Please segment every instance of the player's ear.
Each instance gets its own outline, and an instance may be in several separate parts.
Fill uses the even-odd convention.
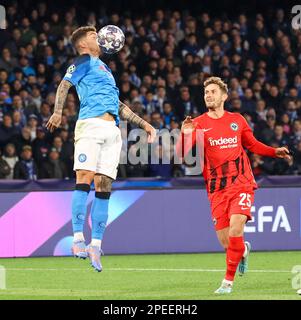
[[[223,93],[222,96],[222,101],[225,102],[228,98],[228,94],[227,93]]]
[[[80,38],[77,42],[77,47],[79,50],[82,49],[86,48],[87,44],[86,43],[85,37]]]

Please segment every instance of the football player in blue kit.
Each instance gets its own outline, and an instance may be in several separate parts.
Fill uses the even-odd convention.
[[[76,173],[76,184],[72,199],[72,222],[74,237],[72,249],[74,256],[81,258],[89,257],[92,265],[98,272],[102,271],[100,257],[102,253],[101,245],[108,218],[108,208],[111,191],[112,181],[116,179],[117,171],[122,144],[120,129],[118,128],[119,117],[145,130],[148,135],[148,142],[153,143],[157,131],[148,123],[135,114],[129,107],[119,101],[119,92],[110,69],[99,57],[101,53],[101,49],[98,44],[97,33],[95,28],[91,26],[84,26],[74,31],[72,35],[72,42],[79,55],[69,67],[57,90],[53,114],[46,125],[51,132],[60,126],[64,104],[70,87],[75,86],[80,102],[80,107],[78,119],[76,123],[74,139],[75,146],[74,157],[74,169]],[[95,196],[91,209],[92,231],[91,243],[86,247],[83,230],[87,209],[86,201],[90,190],[90,186],[93,181],[95,186]]]

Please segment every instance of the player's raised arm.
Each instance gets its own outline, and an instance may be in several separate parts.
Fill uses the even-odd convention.
[[[177,142],[176,147],[176,153],[179,158],[181,158],[185,157],[195,144],[196,142],[196,130],[197,126],[195,122],[193,120],[191,116],[188,116],[183,120],[181,128],[181,133],[180,137]]]
[[[264,156],[290,159],[290,154],[289,150],[285,147],[274,148],[266,145],[262,143],[255,138],[251,129],[245,120],[244,119],[245,125],[244,123],[245,126],[242,132],[242,142],[243,146],[253,153]]]
[[[185,134],[191,134],[196,128],[196,126],[194,122],[193,121],[191,116],[187,116],[184,120],[181,127],[181,132]]]
[[[119,102],[119,114],[120,118],[138,126],[146,131],[148,135],[148,141],[149,143],[153,143],[155,139],[156,135],[156,129],[147,122],[137,115],[126,105],[120,101]]]
[[[62,80],[57,89],[55,103],[53,115],[50,118],[46,125],[46,128],[52,132],[60,126],[62,115],[63,108],[70,88],[72,85],[72,83],[66,80]]]

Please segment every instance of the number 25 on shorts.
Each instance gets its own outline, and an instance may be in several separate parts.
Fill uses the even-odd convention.
[[[240,193],[240,198],[241,198],[239,202],[239,206],[241,206],[241,209],[244,210],[250,209],[252,204],[251,199],[251,194],[245,193]]]

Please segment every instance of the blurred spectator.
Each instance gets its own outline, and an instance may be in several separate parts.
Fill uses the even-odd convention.
[[[17,60],[16,58],[11,56],[11,53],[9,49],[8,48],[4,48],[2,51],[2,54],[0,60],[0,69],[4,69],[6,71],[10,73],[17,65]]]
[[[242,102],[242,110],[245,112],[251,113],[251,114],[255,112],[256,106],[255,100],[253,98],[253,93],[251,89],[250,88],[246,88],[244,95],[241,100]]]
[[[50,106],[47,102],[43,102],[41,105],[40,110],[40,114],[39,112],[38,119],[40,125],[45,126],[49,119],[51,115],[51,110]]]
[[[47,158],[50,147],[50,145],[46,139],[46,131],[43,127],[39,126],[36,131],[36,137],[34,141],[32,142],[33,152],[33,156],[37,163],[39,167],[39,169],[42,164]]]
[[[3,116],[3,121],[0,125],[0,148],[3,148],[8,142],[12,141],[18,132],[16,128],[14,127],[12,123],[12,119],[10,115],[8,114],[7,114]]]
[[[61,149],[60,158],[65,164],[67,168],[67,176],[70,177],[74,176],[73,169],[72,171],[73,165],[73,154],[74,152],[73,135],[69,136],[69,132],[65,129],[60,129],[59,137],[60,137],[63,144]],[[71,136],[72,138],[69,137]]]
[[[195,113],[197,113],[197,107],[196,107],[191,99],[190,93],[188,87],[185,86],[180,89],[180,97],[176,103],[176,109],[177,115],[180,119],[184,119],[187,115],[191,115]]]
[[[301,120],[295,120],[293,123],[293,133],[292,137],[291,137],[294,144],[300,143],[298,142],[301,141]]]
[[[26,126],[27,127],[23,127],[21,131],[21,135],[14,135],[14,137],[12,140],[12,141],[16,147],[17,153],[19,155],[21,154],[23,147],[23,146],[28,145],[26,146],[31,146],[31,132],[30,128]]]
[[[14,145],[15,144],[9,143],[5,146],[4,151],[3,158],[8,164],[10,168],[10,173],[4,178],[7,179],[13,179],[14,169],[15,166],[19,159],[16,153],[16,149]]]
[[[155,129],[162,129],[164,125],[163,119],[162,118],[160,112],[156,111],[151,114],[151,120],[150,122]]]
[[[168,102],[165,102],[163,105],[163,117],[164,125],[167,129],[171,129],[171,122],[172,120],[176,121],[176,117],[174,113],[172,105]]]
[[[31,141],[32,141],[36,138],[36,134],[38,123],[38,118],[35,114],[31,114],[30,116],[29,114],[28,121],[28,128],[30,129],[31,135]]]
[[[273,173],[273,163],[268,159],[263,159],[263,157],[259,155],[255,154],[251,154],[250,158],[251,160],[252,166],[252,170],[255,177],[262,175],[271,174]]]
[[[0,155],[0,179],[5,179],[9,176],[11,169],[9,165],[6,160],[2,158],[1,152]]]
[[[17,162],[14,169],[14,179],[32,180],[36,180],[38,176],[36,163],[35,162],[32,157],[32,150],[31,146],[25,144],[22,148],[21,157],[20,161]]]
[[[282,124],[284,132],[288,135],[292,134],[291,133],[291,130],[290,121],[289,117],[287,113],[285,113],[281,116],[281,120],[280,123]]]
[[[21,45],[25,46],[31,42],[32,38],[36,36],[36,32],[30,28],[30,20],[26,17],[24,18],[23,18],[21,23],[22,27],[22,34],[20,39]]]
[[[13,101],[11,107],[11,115],[12,113],[12,112],[17,111],[20,113],[21,120],[20,122],[21,126],[25,126],[26,122],[26,112],[24,107],[23,102],[20,96],[19,95],[15,95],[13,98]]]
[[[49,152],[49,159],[44,162],[43,163],[40,171],[39,172],[39,178],[41,179],[45,179],[49,178],[54,179],[63,179],[67,177],[67,171],[65,163],[61,160],[59,159],[60,155],[56,148],[51,148]]]
[[[258,101],[257,99],[255,112],[256,118],[256,122],[266,122],[267,118],[267,113],[266,104],[264,100],[260,99]]]
[[[276,120],[274,116],[268,116],[265,128],[259,133],[260,140],[269,145],[271,144],[271,143],[274,139],[275,134],[274,132],[275,130]]]
[[[289,138],[284,132],[284,130],[282,125],[276,125],[274,129],[274,136],[273,140],[279,144],[279,146],[291,145],[290,144]]]

